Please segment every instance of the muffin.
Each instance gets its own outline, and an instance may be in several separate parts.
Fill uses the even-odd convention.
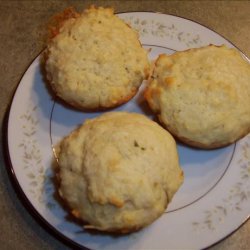
[[[148,225],[162,215],[183,181],[183,173],[179,165],[175,140],[164,128],[141,114],[121,112],[109,112],[86,122],[61,141],[58,157],[60,186],[59,193],[68,205],[72,214],[88,224],[84,227],[107,232],[126,233],[135,231]]]
[[[111,8],[98,8],[92,7],[80,13],[66,11],[60,18],[59,23],[59,28],[53,28],[54,36],[49,40],[47,48],[45,52],[46,58],[45,69],[48,81],[56,95],[72,106],[79,109],[102,109],[115,107],[130,100],[137,92],[143,80],[148,77],[149,68],[149,64],[147,52],[141,45],[137,33],[123,21],[116,16]]]
[[[153,111],[158,115],[160,120],[171,133],[185,143],[195,147],[211,149],[221,147],[232,143],[241,138],[250,132],[250,64],[236,49],[219,46],[210,45],[205,47],[192,49],[176,53],[172,55],[160,55],[156,61],[152,75],[145,92],[145,97]]]

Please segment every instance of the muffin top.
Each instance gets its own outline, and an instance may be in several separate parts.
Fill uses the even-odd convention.
[[[233,142],[250,132],[250,63],[235,49],[231,49],[224,46],[219,47],[211,45],[202,48],[192,49],[186,51],[178,52],[172,55],[160,55],[156,61],[150,82],[145,92],[145,96],[151,108],[158,114],[161,121],[170,132],[184,142],[196,147],[205,148],[214,148],[224,146]]]
[[[47,77],[56,95],[72,106],[81,109],[87,109],[110,108],[121,104],[128,101],[135,95],[143,80],[147,77],[149,69],[149,64],[147,55],[147,51],[143,49],[139,41],[137,32],[132,29],[123,21],[116,16],[111,8],[98,8],[92,7],[81,13],[75,13],[66,16],[66,20],[62,21],[60,27],[53,38],[49,42],[45,53],[46,57],[45,68]]]
[[[151,223],[163,213],[175,193],[183,182],[183,173],[179,166],[176,144],[172,136],[164,129],[156,123],[144,116],[136,113],[116,112],[110,112],[88,121],[64,139],[60,145],[60,152],[58,156],[60,169],[59,173],[60,181],[60,194],[68,204],[73,214],[87,223],[86,227],[105,231],[126,233],[137,230]]]

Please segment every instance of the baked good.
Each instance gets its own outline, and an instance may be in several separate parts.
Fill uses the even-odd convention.
[[[170,55],[160,55],[156,61],[152,75],[145,92],[145,97],[153,111],[159,115],[159,119],[171,133],[185,143],[200,148],[215,148],[224,146],[232,143],[250,132],[250,63],[235,49],[222,46],[209,45],[205,47],[191,49]]]
[[[142,82],[148,75],[149,67],[149,63],[146,50],[140,44],[137,33],[123,21],[116,16],[111,8],[100,8],[91,7],[82,13],[66,12],[65,17],[65,21],[61,16],[59,28],[54,30],[54,36],[49,42],[45,53],[46,57],[45,68],[47,77],[52,88],[57,95],[66,102],[79,109],[87,109],[110,108],[126,102],[132,98],[136,93]]]
[[[162,214],[183,181],[183,172],[179,166],[175,140],[164,128],[141,114],[121,112],[108,112],[96,118],[87,121],[68,136],[61,142],[58,156],[60,185],[59,192],[70,208],[73,215],[87,223],[86,228],[109,232],[126,233],[135,231],[151,223]]]

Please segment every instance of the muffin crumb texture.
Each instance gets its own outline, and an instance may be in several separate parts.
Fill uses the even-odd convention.
[[[63,140],[60,147],[59,159],[60,193],[62,197],[67,203],[73,215],[87,223],[86,228],[110,232],[126,233],[138,230],[150,224],[162,215],[183,181],[183,173],[179,165],[175,141],[172,136],[159,125],[140,114],[121,112],[110,112],[87,121]]]
[[[146,50],[142,47],[138,38],[138,34],[122,20],[116,16],[111,8],[98,8],[92,7],[81,13],[75,13],[70,10],[65,13],[66,20],[59,16],[59,24],[52,30],[54,35],[49,42],[45,53],[46,57],[46,61],[45,66],[47,77],[52,88],[56,94],[67,103],[79,109],[88,109],[109,108],[117,106],[130,100],[137,92],[143,80],[147,78],[149,70],[149,63]]]
[[[170,132],[182,141],[192,146],[203,148],[215,148],[225,146],[232,143],[241,138],[250,132],[250,64],[236,49],[228,48],[225,46],[217,46],[211,45],[201,48],[190,49],[186,51],[178,52],[172,55],[160,55],[157,60],[149,83],[145,92],[145,96],[152,110],[158,114],[161,121]]]

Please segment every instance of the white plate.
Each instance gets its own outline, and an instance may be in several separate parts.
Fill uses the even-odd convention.
[[[88,233],[79,225],[67,218],[67,213],[61,206],[55,198],[55,189],[52,179],[53,146],[64,136],[87,118],[96,116],[101,113],[87,113],[76,111],[58,103],[47,89],[40,69],[38,56],[34,61],[23,76],[14,96],[9,116],[8,131],[8,144],[13,173],[21,189],[38,215],[60,235],[67,238],[71,243],[93,249],[201,249],[216,243],[235,230],[250,216],[250,139],[249,135],[232,145],[218,150],[197,150],[178,144],[181,165],[185,173],[185,182],[176,195],[165,214],[150,226],[139,232],[130,235],[118,237]],[[231,43],[216,33],[201,25],[186,19],[170,15],[142,12],[131,12],[118,15],[139,31],[141,42],[145,48],[151,48],[150,58],[155,59],[159,53],[171,53],[193,47],[198,47],[212,43],[218,45],[225,44],[230,47],[234,47]],[[114,110],[122,110],[139,112],[151,116],[141,92],[131,101]]]

